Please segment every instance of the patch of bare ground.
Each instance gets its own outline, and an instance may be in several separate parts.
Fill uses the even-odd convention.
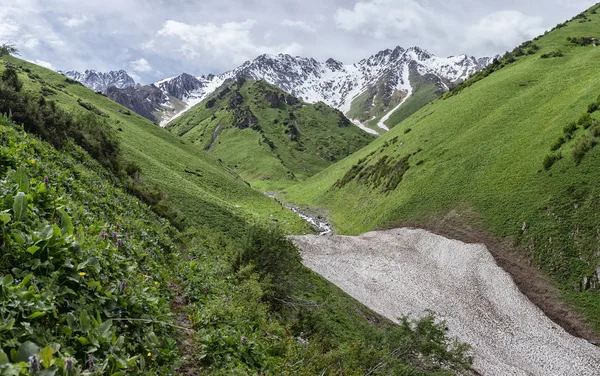
[[[572,335],[596,343],[600,342],[600,333],[595,332],[587,323],[584,317],[569,306],[561,298],[561,292],[550,279],[535,263],[524,248],[516,245],[513,239],[498,239],[494,237],[472,224],[476,215],[472,213],[459,214],[455,211],[451,211],[444,217],[423,222],[405,222],[397,223],[394,227],[420,228],[441,236],[462,241],[468,243],[479,243],[485,245],[493,256],[499,266],[510,275],[521,292],[553,321]]]
[[[188,302],[181,286],[175,282],[171,282],[170,287],[175,294],[175,296],[171,302],[171,309],[177,316],[176,321],[178,326],[185,329],[180,329],[179,335],[176,339],[179,349],[184,356],[182,363],[179,369],[178,375],[192,376],[201,374],[202,370],[201,363],[197,358],[198,354],[196,342],[196,332],[193,328],[193,325],[189,317],[188,310]]]

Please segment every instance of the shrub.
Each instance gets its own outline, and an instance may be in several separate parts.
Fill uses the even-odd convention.
[[[582,126],[584,129],[588,129],[592,124],[592,119],[590,113],[587,113],[586,111],[586,113],[582,115],[579,119],[577,124]]]
[[[600,103],[596,102],[595,102],[588,104],[588,113],[593,113],[597,111],[600,107]]]
[[[562,158],[562,156],[559,152],[559,154],[547,154],[543,161],[543,166],[545,170],[549,170],[553,165],[555,163]]]
[[[277,304],[278,299],[284,298],[291,293],[292,279],[293,275],[301,267],[299,250],[296,247],[284,234],[280,229],[274,227],[266,228],[259,226],[254,226],[249,229],[244,241],[242,248],[232,261],[232,266],[236,272],[245,267],[252,266],[261,274],[261,281],[264,285],[265,289],[271,293],[269,299],[271,304]]]
[[[577,165],[581,162],[586,153],[594,147],[597,143],[596,139],[590,136],[588,136],[578,141],[574,148],[573,153],[574,160]]]
[[[555,151],[559,149],[566,141],[564,137],[559,137],[561,138],[557,139],[551,147],[551,151]]]
[[[565,126],[563,130],[564,131],[565,137],[567,140],[571,139],[573,134],[577,129],[577,124],[574,122],[572,122]]]
[[[13,66],[9,65],[2,74],[1,79],[1,81],[18,92],[22,89],[23,84],[19,78],[18,79],[18,74],[16,70]]]

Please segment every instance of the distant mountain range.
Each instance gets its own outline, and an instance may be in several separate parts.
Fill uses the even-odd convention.
[[[122,70],[105,73],[99,72],[92,70],[87,70],[82,73],[70,70],[68,71],[57,71],[72,79],[80,82],[87,87],[95,91],[105,93],[109,87],[115,87],[119,89],[132,88],[136,86],[136,83],[133,78],[128,75],[126,71]]]
[[[262,55],[232,70],[219,75],[195,76],[186,73],[145,86],[136,86],[134,81],[123,71],[102,74],[94,71],[87,71],[83,74],[73,71],[61,72],[95,90],[104,92],[113,99],[163,126],[203,100],[228,80],[243,77],[266,81],[309,103],[323,102],[341,111],[357,125],[370,133],[378,133],[393,125],[389,119],[416,91],[427,91],[429,95],[419,95],[419,102],[410,106],[415,110],[487,66],[493,58],[480,58],[464,55],[440,58],[418,47],[405,48],[397,47],[393,50],[387,49],[351,65],[346,65],[333,59],[321,62],[311,58],[295,57],[286,54],[272,55]]]

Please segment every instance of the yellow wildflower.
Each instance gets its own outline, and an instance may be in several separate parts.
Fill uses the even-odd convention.
[[[150,357],[152,356],[151,352],[148,352],[147,356]]]
[[[87,274],[84,272],[79,272],[78,274],[83,277],[84,276]]]
[[[36,163],[35,159],[31,159],[31,161],[30,161],[32,165]]]
[[[159,284],[156,280],[154,283],[154,285],[158,285]]]

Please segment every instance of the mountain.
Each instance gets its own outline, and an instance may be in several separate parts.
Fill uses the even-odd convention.
[[[312,58],[294,57],[285,54],[273,55],[262,55],[231,71],[215,76],[204,76],[196,78],[186,74],[173,78],[159,81],[156,85],[169,95],[176,93],[176,97],[186,103],[186,109],[193,107],[228,79],[232,79],[243,76],[258,80],[264,80],[310,103],[323,102],[339,110],[354,119],[354,123],[370,133],[376,133],[374,129],[378,127],[380,132],[396,124],[385,124],[389,117],[414,93],[432,89],[435,93],[419,101],[423,105],[487,66],[491,58],[477,58],[464,55],[446,58],[439,58],[418,47],[406,49],[397,46],[394,50],[385,50],[350,66],[330,58],[325,62],[319,62]],[[166,116],[160,124],[164,125],[173,118]]]
[[[404,225],[430,229],[470,242],[486,242],[501,264],[509,270],[520,288],[554,320],[573,333],[588,338],[573,315],[564,315],[570,305],[583,313],[589,324],[600,334],[600,255],[598,251],[600,183],[600,80],[597,63],[600,59],[600,49],[595,46],[600,35],[600,7],[596,6],[544,35],[522,44],[437,100],[422,108],[365,148],[300,184],[296,184],[286,190],[286,200],[327,212],[337,232],[343,234],[359,234],[375,229],[400,227]],[[535,278],[540,269],[549,277]]]
[[[105,93],[109,87],[115,87],[121,89],[128,88],[132,88],[136,86],[134,79],[128,75],[126,71],[122,70],[116,71],[112,71],[105,73],[92,70],[87,70],[83,73],[70,70],[68,71],[58,71],[71,79],[72,79],[81,83],[85,86],[97,92]]]
[[[339,111],[321,102],[309,104],[271,84],[240,76],[234,80],[229,80],[200,103],[170,123],[167,127],[171,132],[199,146],[221,160],[252,184],[271,185],[305,179],[324,169],[336,161],[342,159],[370,143],[374,138],[357,128]],[[171,92],[182,87],[176,80],[170,80]]]
[[[295,57],[285,54],[260,56],[231,71],[221,74],[195,77],[186,73],[140,87],[113,85],[119,89],[126,89],[120,94],[118,89],[106,94],[119,103],[164,126],[203,100],[228,80],[245,77],[257,80],[264,80],[309,103],[323,102],[339,110],[352,119],[353,123],[369,133],[376,134],[383,132],[473,74],[486,67],[494,59],[469,57],[465,55],[446,58],[439,58],[418,47],[406,49],[397,46],[394,50],[387,49],[354,64],[346,65],[333,59],[319,62],[311,58]],[[72,78],[95,90],[93,79],[85,80],[73,73]],[[163,92],[162,96],[158,95],[156,88]]]

